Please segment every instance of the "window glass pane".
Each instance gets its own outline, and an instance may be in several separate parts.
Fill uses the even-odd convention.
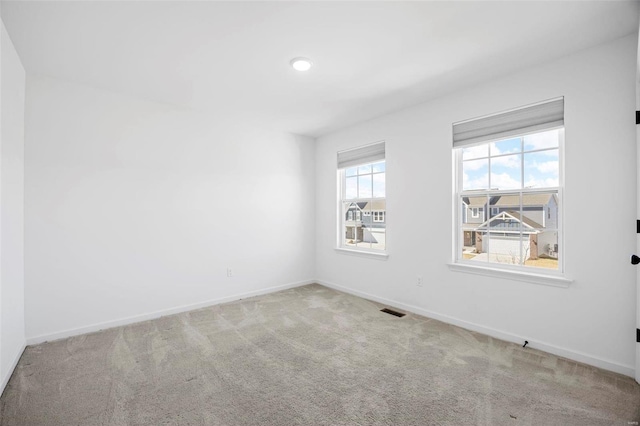
[[[363,174],[367,174],[371,173],[371,168],[372,168],[371,164],[366,164],[368,165],[363,165],[358,167],[358,174],[362,175]]]
[[[359,209],[361,210],[362,214],[362,223],[365,224],[370,224],[372,220],[371,213],[372,215],[371,208],[371,202],[369,201],[358,202]]]
[[[462,211],[462,220],[463,226],[468,223],[471,229],[481,224],[486,220],[485,213],[485,209],[487,201],[487,197],[483,195],[484,196],[477,196],[463,197],[461,209]]]
[[[386,208],[386,200],[375,199],[370,202],[371,213],[370,220],[365,222],[367,226],[367,233],[366,235],[367,239],[371,244],[371,248],[375,249],[384,250],[386,247],[386,223],[387,219]]]
[[[518,189],[522,187],[521,178],[521,154],[509,155],[501,157],[491,158],[491,188],[503,190],[506,189]]]
[[[477,158],[488,157],[488,147],[486,143],[481,145],[465,148],[463,148],[463,160],[473,159]]]
[[[525,188],[536,188],[555,187],[559,186],[559,154],[558,149],[552,149],[543,151],[524,154],[525,180]]]
[[[488,160],[486,159],[479,160],[465,161],[463,163],[463,190],[488,189],[489,182],[488,181]]]
[[[517,265],[521,263],[521,234],[518,232],[490,232],[484,236],[483,243],[483,252],[487,253],[487,256],[490,263]]]
[[[462,229],[463,240],[462,251],[461,253],[462,259],[470,260],[475,258],[478,254],[475,247],[476,239],[476,232],[472,230],[466,230]]]
[[[355,176],[357,173],[357,167],[350,167],[352,168],[347,168],[345,171],[345,175],[348,176]]]
[[[558,197],[556,193],[551,193],[548,202],[548,204],[544,206],[545,212],[546,217],[543,223],[545,229],[552,229],[557,230],[559,227],[558,216],[559,210]]]
[[[474,246],[475,246],[474,254],[471,260],[478,262],[488,262],[488,258],[485,249],[485,242],[484,244],[485,233],[483,232],[476,231],[471,235],[475,242]]]
[[[355,247],[357,244],[357,225],[355,219],[356,212],[358,208],[357,203],[343,203],[343,245],[348,246]]]
[[[512,153],[519,153],[521,150],[521,137],[490,143],[490,148],[491,156],[495,156],[503,154]]]
[[[343,198],[341,205],[341,218],[340,243],[342,247],[372,250],[385,250],[386,244],[385,240],[386,232],[386,204],[384,199],[386,190],[386,184],[385,161],[378,162],[345,169],[341,175],[344,189]]]
[[[492,209],[497,210],[498,214],[509,212],[518,212],[520,208],[520,193],[513,193],[511,194],[504,194],[493,196],[491,197],[490,202]]]
[[[360,222],[357,227],[358,238],[357,243],[357,247],[366,249],[370,249],[371,247],[370,233],[369,226]]]
[[[369,237],[371,241],[371,248],[379,250],[386,250],[386,229],[382,228],[372,227],[370,230],[370,235]]]
[[[524,150],[526,151],[559,147],[559,130],[550,130],[552,131],[543,132],[525,136],[523,137],[524,143]]]
[[[523,228],[543,228],[556,230],[558,227],[558,198],[555,192],[539,193],[523,194],[522,199],[522,206]]]
[[[358,242],[357,246],[360,248],[371,249],[371,234],[370,229],[371,225],[366,223],[360,222],[358,228],[359,237],[358,238]]]
[[[373,197],[385,197],[385,173],[379,173],[373,175]]]
[[[501,233],[511,233],[520,232],[521,224],[521,216],[519,212],[519,207],[515,207],[512,209],[505,209],[499,213],[493,216],[489,222],[483,226],[483,229]]]
[[[385,172],[385,163],[384,161],[382,162],[376,163],[372,165],[372,169],[374,173],[381,172]]]
[[[357,190],[358,188],[357,177],[347,177],[345,180],[345,198],[348,199],[352,199],[357,198]]]
[[[525,266],[558,270],[558,261],[559,257],[558,253],[559,249],[558,244],[558,235],[557,231],[546,228],[534,230],[537,231],[529,236],[530,240],[529,249],[525,261]]]
[[[358,198],[372,198],[372,175],[365,175],[363,176],[358,176]]]
[[[356,203],[352,203],[346,202],[347,203],[343,203],[344,209],[344,219],[347,221],[353,221],[357,207]]]
[[[462,251],[461,255],[463,259],[470,260],[475,258],[481,251],[481,241],[478,237],[476,229],[483,221],[481,216],[477,218],[472,217],[473,209],[484,205],[487,200],[487,196],[480,196],[476,197],[462,197],[460,201],[459,211],[461,216]]]

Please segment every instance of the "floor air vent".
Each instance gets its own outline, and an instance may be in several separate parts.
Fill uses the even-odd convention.
[[[393,315],[397,317],[402,317],[406,315],[407,314],[402,313],[386,308],[382,309],[380,311],[388,314]]]

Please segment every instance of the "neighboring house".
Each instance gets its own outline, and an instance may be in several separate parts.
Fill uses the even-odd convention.
[[[550,193],[524,194],[522,198],[522,215],[520,211],[520,197],[516,195],[497,196],[490,199],[488,208],[486,197],[469,197],[463,201],[463,222],[464,246],[475,246],[477,253],[486,252],[488,247],[484,238],[485,234],[490,233],[490,250],[492,254],[507,256],[519,256],[520,250],[520,232],[523,236],[522,249],[525,254],[525,259],[537,259],[539,255],[543,254],[548,257],[557,258],[558,252],[557,236],[558,206],[557,195]],[[489,218],[477,225],[480,214],[474,215],[474,207],[479,212],[488,213]]]
[[[356,242],[362,242],[379,243],[371,231],[381,231],[385,229],[386,225],[386,200],[374,200],[370,202],[351,202],[345,212],[346,240]]]
[[[484,196],[480,196],[476,197],[463,197],[462,216],[462,226],[464,237],[464,246],[476,246],[476,227],[486,221],[485,217],[487,198]]]

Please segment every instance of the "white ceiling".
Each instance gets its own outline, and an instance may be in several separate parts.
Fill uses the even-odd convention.
[[[108,2],[2,1],[2,18],[28,73],[55,77],[182,107],[211,110],[215,114],[234,111],[265,118],[284,131],[316,136],[436,97],[445,93],[636,32],[638,28],[638,2],[607,1],[429,2],[260,2],[152,1]],[[297,73],[288,66],[291,57],[306,56],[316,63],[309,73]]]

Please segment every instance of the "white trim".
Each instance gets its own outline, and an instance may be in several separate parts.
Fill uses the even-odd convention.
[[[185,305],[128,317],[116,320],[107,321],[90,325],[27,338],[27,345],[33,345],[41,343],[70,337],[102,330],[131,324],[158,318],[164,316],[176,314],[211,306],[234,301],[250,297],[262,295],[297,287],[315,283],[315,280],[307,280],[278,286],[269,287],[262,289],[234,295],[192,304]]]
[[[26,348],[26,342],[23,342],[20,348],[10,366],[5,376],[0,383],[0,395],[1,397],[16,367]]]
[[[248,297],[256,296],[315,283],[340,291],[430,318],[435,319],[473,331],[479,332],[492,337],[514,343],[521,344],[524,338],[513,334],[421,308],[416,306],[377,296],[322,280],[307,280],[280,286],[276,286],[251,292],[165,310],[92,325],[27,339],[26,344],[31,345],[100,330],[134,323],[173,314],[233,301]],[[529,347],[631,377],[634,377],[635,370],[633,366],[624,365],[618,363],[547,343],[530,340]],[[24,344],[12,363],[11,372],[3,380],[1,390],[3,391],[25,349]],[[342,249],[335,250],[350,251]]]
[[[373,258],[380,260],[387,260],[389,255],[386,253],[367,251],[354,249],[350,249],[338,247],[336,246],[335,251],[341,254],[353,255],[358,256]]]
[[[474,265],[464,262],[462,250],[464,243],[464,225],[463,221],[465,214],[460,209],[460,200],[464,205],[463,197],[473,197],[486,196],[489,202],[491,196],[517,195],[519,199],[518,211],[521,216],[520,224],[529,227],[522,219],[525,215],[523,203],[523,197],[529,194],[555,194],[557,214],[557,223],[555,229],[544,229],[548,231],[557,232],[557,243],[559,248],[558,259],[558,274],[553,274],[551,279],[538,279],[538,275],[547,276],[552,274],[530,272],[523,268],[521,275],[517,270],[506,269],[507,274],[514,272],[509,278],[529,282],[566,287],[572,280],[563,276],[566,271],[564,261],[566,250],[564,238],[564,213],[563,209],[564,185],[564,159],[565,131],[564,127],[557,128],[558,142],[558,147],[548,147],[536,150],[525,150],[523,135],[520,136],[520,153],[509,153],[503,155],[513,155],[517,154],[521,156],[521,183],[524,184],[524,155],[533,152],[558,150],[558,186],[539,188],[462,190],[463,162],[468,160],[463,160],[463,149],[453,148],[453,211],[452,220],[454,225],[452,252],[451,261],[460,267],[456,270],[484,274],[476,269],[469,269],[485,267],[479,264]],[[505,270],[498,263],[486,262],[486,267],[489,271],[483,275],[496,276],[503,276],[500,272],[496,273],[492,272]],[[477,228],[489,223],[498,216],[491,217],[491,207],[487,201],[487,208],[483,211],[488,212],[488,219]],[[491,177],[491,157],[491,151],[488,149],[488,168],[489,188],[492,188]],[[483,251],[491,253],[491,239],[483,241]],[[539,205],[542,209],[543,224],[546,216],[546,205]],[[519,233],[528,234],[521,225]],[[521,249],[525,243],[524,238],[521,242]],[[515,231],[500,231],[506,234]],[[450,265],[451,270],[455,270],[456,266]],[[498,207],[507,209],[508,205]],[[507,212],[502,212],[516,219]],[[562,278],[557,281],[556,276]],[[484,247],[485,241],[488,247]]]
[[[337,193],[338,197],[337,206],[337,219],[336,236],[337,238],[336,249],[346,250],[350,252],[362,253],[361,249],[350,249],[346,243],[346,234],[347,222],[358,221],[362,221],[363,215],[359,213],[360,219],[356,219],[358,215],[352,215],[352,206],[355,205],[355,208],[358,213],[362,212],[358,203],[363,203],[370,206],[369,211],[371,219],[371,223],[385,223],[385,234],[386,232],[386,188],[384,197],[373,197],[373,176],[377,174],[387,174],[386,157],[379,161],[364,164],[371,165],[381,163],[385,164],[385,172],[374,172],[372,167],[371,172],[357,175],[357,185],[356,198],[346,199],[346,169],[337,169]],[[360,194],[359,176],[372,176],[372,190],[371,197],[359,198]],[[373,210],[373,201],[384,201],[385,205],[385,210]],[[384,257],[387,248],[386,237],[382,254]],[[354,229],[355,237],[352,239],[357,240],[357,229]],[[380,252],[372,252],[377,255]]]
[[[515,343],[521,345],[526,338],[510,333],[463,320],[454,317],[424,309],[416,306],[377,296],[371,294],[321,280],[314,281],[321,285],[350,294],[423,316],[441,321],[469,330],[478,332],[505,341]],[[527,347],[540,350],[554,355],[563,357],[606,370],[615,372],[626,376],[633,377],[635,371],[634,366],[621,364],[601,358],[595,357],[579,351],[572,350],[544,342],[535,341],[527,338],[530,342]]]
[[[451,271],[467,273],[520,281],[558,287],[567,288],[574,280],[558,275],[550,275],[522,270],[509,270],[496,267],[491,267],[484,263],[478,266],[465,263],[449,263],[448,266]]]

